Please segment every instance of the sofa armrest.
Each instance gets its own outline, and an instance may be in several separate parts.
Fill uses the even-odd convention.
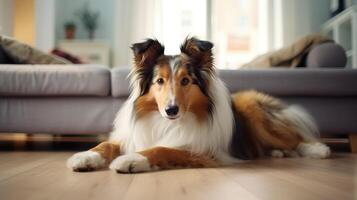
[[[111,88],[112,96],[118,98],[127,98],[130,94],[130,88],[129,90],[130,85],[130,81],[128,76],[130,72],[130,68],[126,67],[116,67],[111,70]]]
[[[334,43],[324,43],[322,44],[316,45],[316,46],[312,48],[308,55],[307,54],[306,64],[308,68],[342,68],[346,66],[347,60],[346,54],[344,49],[343,48],[343,47],[338,44]]]

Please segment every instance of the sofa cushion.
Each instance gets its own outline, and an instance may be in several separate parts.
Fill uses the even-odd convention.
[[[64,59],[57,56],[48,54],[28,45],[6,36],[0,35],[0,46],[2,49],[6,54],[14,63],[19,64],[69,64],[70,62]]]
[[[302,67],[305,65],[306,55],[309,54],[310,50],[314,47],[324,43],[329,43],[334,42],[329,38],[320,34],[309,34],[297,40],[291,44],[287,46],[274,51],[269,52],[259,56],[255,58],[251,61],[241,66],[243,68],[264,68],[289,67],[291,68]]]
[[[224,81],[231,92],[253,89],[273,95],[286,96],[357,96],[357,69],[275,69],[255,69],[233,70],[220,70],[219,75]],[[112,71],[112,95],[115,97],[127,97],[129,94],[129,80],[126,78],[129,73],[129,69],[115,68]]]
[[[9,58],[1,47],[0,45],[0,64],[14,64],[14,62]]]
[[[110,71],[105,67],[97,65],[0,65],[0,95],[5,96],[107,96],[110,92]]]
[[[342,46],[339,45],[335,43],[326,43],[318,45],[314,46],[308,55],[306,62],[307,66],[311,68],[342,68],[346,66],[347,60],[347,59],[345,51]]]
[[[250,89],[255,89],[272,95],[287,96],[357,96],[357,73],[357,69],[310,69],[298,68],[300,69],[262,69],[240,70],[221,70],[220,75],[228,87],[231,92]]]

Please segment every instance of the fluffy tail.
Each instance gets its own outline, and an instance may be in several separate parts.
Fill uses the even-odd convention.
[[[290,122],[295,128],[296,130],[306,143],[307,142],[317,142],[317,138],[319,138],[320,134],[317,126],[314,119],[313,118],[305,109],[298,105],[291,105],[286,108],[282,110],[282,117],[287,118]]]
[[[247,131],[250,136],[254,140],[258,147],[260,152],[264,151],[264,152],[276,149],[283,150],[293,151],[297,150],[300,155],[312,157],[327,157],[330,152],[327,146],[319,142],[319,131],[313,119],[302,107],[295,105],[289,106],[277,99],[267,95],[254,91],[246,91],[244,92],[240,92],[233,95],[233,103],[236,111],[247,125]],[[321,152],[319,151],[325,151],[320,155],[316,155],[316,151]],[[312,146],[315,144],[319,144],[319,146]],[[314,151],[313,155],[309,155]],[[321,147],[325,148],[321,150]]]

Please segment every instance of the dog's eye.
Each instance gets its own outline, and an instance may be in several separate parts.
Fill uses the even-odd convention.
[[[160,79],[157,79],[157,83],[160,85],[164,84],[164,80],[162,78],[158,78]]]
[[[185,86],[189,83],[189,79],[185,77],[181,80],[181,85],[184,86]]]

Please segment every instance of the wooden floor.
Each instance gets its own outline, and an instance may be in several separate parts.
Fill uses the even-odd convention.
[[[290,159],[272,159],[247,162],[231,167],[212,169],[194,169],[176,170],[137,174],[118,174],[112,171],[104,170],[95,172],[77,173],[71,171],[65,167],[66,159],[73,153],[63,152],[0,152],[0,200],[14,199],[18,200],[35,199],[49,199],[65,200],[74,199],[78,200],[103,199],[107,200],[114,199],[142,199],[146,200],[193,199],[217,199],[221,200],[238,199],[246,200],[253,199],[297,199],[301,200],[316,199],[346,200],[351,199],[357,199],[357,156],[352,154],[335,154],[332,159],[322,160],[317,160],[298,158]]]

